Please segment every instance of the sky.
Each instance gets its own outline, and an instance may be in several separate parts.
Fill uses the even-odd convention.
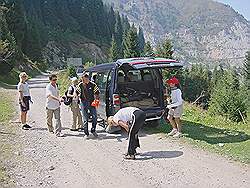
[[[242,15],[249,21],[250,21],[250,0],[217,0],[215,1],[221,2],[225,4],[228,4],[229,5],[235,10]]]

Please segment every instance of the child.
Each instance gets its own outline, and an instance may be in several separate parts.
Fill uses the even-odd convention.
[[[70,106],[73,116],[73,124],[71,129],[69,130],[74,131],[75,131],[83,129],[82,115],[81,114],[79,104],[79,95],[78,97],[76,88],[78,84],[78,79],[75,77],[73,77],[72,79],[71,77],[72,85],[69,87],[67,95],[68,97],[72,97],[72,102]]]
[[[178,138],[181,136],[181,120],[180,120],[183,110],[183,104],[182,93],[180,89],[179,88],[179,81],[177,78],[173,77],[172,78],[166,81],[166,83],[170,86],[171,90],[171,103],[166,107],[169,109],[167,118],[170,122],[171,125],[173,129],[172,130],[168,135],[173,137]]]
[[[29,86],[27,82],[26,81],[28,80],[28,76],[25,72],[21,72],[19,76],[20,80],[17,87],[19,94],[19,100],[20,108],[21,112],[20,117],[22,125],[22,129],[27,130],[31,128],[32,127],[27,124],[27,113],[29,110],[29,102],[31,99],[30,95]]]

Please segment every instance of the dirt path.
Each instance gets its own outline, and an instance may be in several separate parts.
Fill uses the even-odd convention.
[[[250,184],[250,170],[249,166],[230,161],[214,154],[195,149],[190,146],[181,144],[180,141],[168,138],[160,140],[159,135],[151,135],[141,134],[141,154],[136,161],[127,161],[122,159],[122,153],[124,153],[126,148],[126,138],[122,135],[112,135],[105,133],[99,126],[99,139],[92,139],[86,140],[82,139],[83,133],[76,133],[69,130],[71,123],[71,113],[67,107],[62,106],[62,121],[66,137],[62,138],[57,138],[46,130],[45,107],[45,88],[47,78],[43,76],[36,79],[32,79],[30,83],[32,88],[31,91],[34,103],[29,114],[31,124],[33,128],[29,131],[24,131],[20,129],[18,134],[12,139],[13,144],[20,143],[24,147],[17,147],[16,155],[10,162],[11,176],[15,179],[17,187],[65,187],[69,188],[114,187],[133,187],[137,188],[142,187],[213,187],[248,187]]]

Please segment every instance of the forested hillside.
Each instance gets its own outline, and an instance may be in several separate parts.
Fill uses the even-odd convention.
[[[122,36],[129,26],[128,20],[110,7],[103,4],[102,0],[23,0],[0,0],[0,38],[1,70],[10,70],[14,67],[18,67],[19,70],[25,67],[36,67],[44,69],[48,67],[63,67],[66,57],[83,57],[84,61],[92,61],[103,62],[108,60],[108,50],[111,45],[111,40],[113,35],[118,44],[122,40]]]

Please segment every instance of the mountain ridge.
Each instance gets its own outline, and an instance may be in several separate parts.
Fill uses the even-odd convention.
[[[161,42],[165,37],[169,38],[173,41],[175,52],[175,57],[185,61],[190,61],[193,63],[201,62],[209,64],[230,64],[236,66],[241,65],[246,51],[250,49],[250,22],[228,5],[210,0],[192,0],[188,1],[182,0],[127,0],[105,0],[105,2],[114,6],[115,8],[128,17],[129,21],[134,23],[138,26],[142,27],[145,33],[146,40],[151,42],[155,46]]]

